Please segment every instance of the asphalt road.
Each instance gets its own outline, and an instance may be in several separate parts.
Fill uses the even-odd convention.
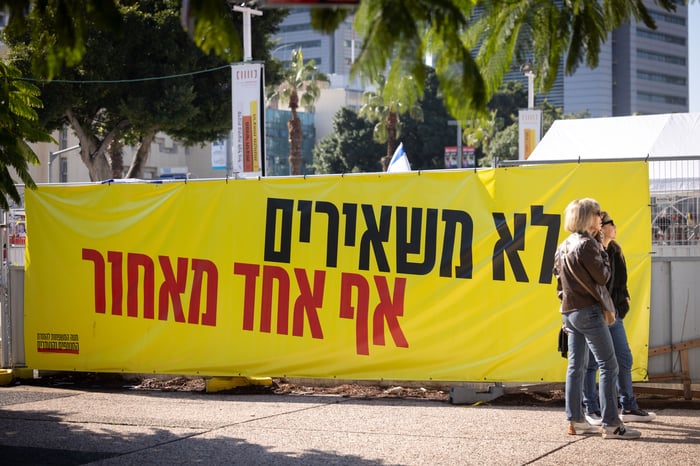
[[[246,395],[74,388],[20,385],[0,388],[0,465],[172,465],[179,464],[240,465],[480,465],[568,464],[693,465],[700,464],[700,410],[671,408],[656,409],[658,420],[649,424],[629,424],[643,432],[641,440],[603,440],[599,435],[567,436],[563,407],[501,406],[496,404],[454,405],[444,401],[378,398],[364,399],[331,395],[292,395],[266,394]]]

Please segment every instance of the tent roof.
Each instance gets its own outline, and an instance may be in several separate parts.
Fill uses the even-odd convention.
[[[691,156],[700,156],[700,113],[680,113],[622,117],[594,118],[556,121],[535,148],[528,160],[553,160],[621,158]]]

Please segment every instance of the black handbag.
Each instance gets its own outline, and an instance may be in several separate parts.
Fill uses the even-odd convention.
[[[563,326],[560,329],[558,337],[558,350],[561,354],[563,358],[567,358],[568,350],[568,334],[565,330]]]

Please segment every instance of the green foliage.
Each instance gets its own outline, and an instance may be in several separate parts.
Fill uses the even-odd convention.
[[[38,98],[40,91],[36,86],[22,80],[20,71],[16,68],[0,61],[0,120],[0,194],[0,208],[9,209],[8,197],[16,203],[21,203],[21,197],[15,185],[16,181],[13,177],[12,170],[28,188],[35,188],[35,184],[29,173],[28,164],[39,164],[36,155],[26,142],[51,142],[52,138],[38,122],[38,116],[36,110],[41,107],[41,102]]]
[[[510,71],[516,51],[524,46],[532,52],[532,66],[535,73],[535,81],[538,91],[545,92],[550,89],[557,75],[560,59],[564,58],[564,69],[567,74],[573,73],[582,62],[594,69],[597,65],[601,44],[607,40],[608,33],[629,20],[643,21],[648,27],[655,28],[655,24],[643,3],[636,0],[610,0],[602,3],[597,0],[583,0],[575,2],[553,2],[549,0],[518,0],[505,2],[501,0],[480,0],[478,4],[481,9],[479,19],[471,25],[465,37],[478,49],[477,62],[488,84],[489,93],[498,88],[505,73]],[[675,10],[674,0],[660,0],[657,4],[669,11]]]
[[[641,0],[581,0],[573,2],[557,2],[544,0],[362,0],[356,11],[348,9],[312,9],[312,26],[328,34],[351,14],[355,13],[355,26],[363,41],[353,72],[368,82],[375,81],[381,73],[387,75],[387,95],[396,92],[401,76],[412,75],[419,84],[424,82],[425,70],[422,64],[427,53],[434,57],[441,92],[452,115],[459,120],[466,120],[476,112],[484,112],[488,101],[523,50],[531,50],[538,91],[546,92],[556,77],[560,60],[565,59],[565,73],[572,73],[581,62],[593,67],[597,64],[601,43],[605,41],[609,32],[630,20],[638,20],[655,29],[655,23]],[[8,29],[15,30],[14,35],[27,33],[44,53],[33,56],[34,70],[50,78],[56,75],[64,65],[73,66],[86,54],[90,22],[109,29],[116,35],[121,29],[118,7],[128,2],[113,0],[0,0],[0,6],[11,14]],[[181,23],[204,53],[212,52],[229,62],[241,59],[241,32],[229,22],[230,5],[222,0],[169,0],[168,5],[183,9]],[[36,15],[48,18],[44,28],[29,27],[26,19]],[[667,11],[675,10],[676,0],[656,0],[655,4]],[[476,7],[479,11],[479,20],[471,19]],[[275,9],[266,9],[263,16],[275,14]],[[471,54],[476,46],[479,52],[476,61]]]
[[[120,3],[120,32],[101,27],[98,23],[87,21],[88,36],[81,62],[75,66],[62,68],[52,81],[42,81],[47,75],[36,72],[33,59],[46,53],[44,42],[34,40],[31,35],[6,33],[13,61],[24,71],[42,82],[42,95],[45,105],[39,114],[42,123],[49,129],[58,129],[69,123],[81,138],[81,147],[91,152],[90,158],[83,157],[87,165],[99,159],[113,137],[124,143],[137,145],[149,135],[161,130],[188,145],[214,140],[227,135],[231,127],[231,74],[229,62],[214,54],[207,54],[197,47],[182,27],[178,2],[155,0],[138,1],[126,0]],[[256,30],[253,52],[265,58],[270,35],[284,15],[280,13],[267,16]],[[33,14],[26,19],[27,26],[50,34],[53,17],[53,11],[47,8],[44,16]],[[224,16],[231,25],[241,17],[229,12]],[[110,171],[102,170],[103,176],[112,176]]]
[[[32,57],[32,64],[35,73],[51,77],[56,76],[64,66],[73,66],[80,62],[85,52],[89,36],[87,24],[92,23],[104,28],[109,28],[117,34],[121,33],[121,19],[115,0],[55,0],[51,2],[28,0],[1,0],[0,7],[9,12],[9,19],[6,31],[15,36],[27,34],[45,53]],[[35,22],[37,18],[45,18],[47,27],[37,28]]]
[[[319,141],[313,150],[315,172],[328,174],[339,173],[374,172],[381,171],[379,160],[383,150],[382,145],[377,143],[373,140],[373,124],[365,119],[359,117],[355,111],[347,107],[340,109],[333,117],[333,133]]]
[[[386,153],[382,158],[382,165],[385,171],[397,144],[397,139],[401,136],[404,116],[409,116],[414,119],[423,120],[423,113],[420,100],[424,83],[417,83],[415,78],[410,75],[402,76],[398,81],[398,85],[391,88],[387,86],[387,81],[382,74],[377,77],[376,90],[365,92],[362,97],[362,106],[359,111],[360,116],[376,123],[374,128],[373,137],[376,142],[386,143]]]
[[[394,94],[399,94],[401,79],[405,76],[412,76],[418,84],[418,92],[422,93],[422,85],[425,79],[425,68],[423,64],[427,53],[434,57],[436,70],[439,77],[440,90],[447,105],[455,116],[464,115],[464,111],[470,109],[483,109],[487,99],[484,81],[471,54],[471,44],[465,43],[460,36],[460,31],[466,29],[473,5],[471,1],[457,0],[417,0],[406,2],[391,0],[362,1],[355,17],[355,26],[363,40],[361,49],[354,66],[354,75],[359,75],[373,82],[389,68],[385,92],[390,100]]]
[[[500,86],[504,76],[514,64],[521,64],[525,52],[531,53],[538,91],[544,92],[550,89],[557,75],[560,61],[564,59],[566,73],[573,73],[581,63],[596,67],[601,45],[607,38],[609,32],[630,20],[640,20],[653,29],[655,24],[643,2],[636,0],[584,0],[573,2],[555,2],[551,0],[412,0],[408,1],[386,0],[364,0],[356,12],[355,27],[363,38],[361,51],[354,66],[354,74],[373,81],[388,68],[387,87],[393,89],[402,75],[410,74],[422,83],[421,63],[427,53],[433,56],[443,96],[447,107],[457,120],[467,120],[485,111],[487,102]],[[675,0],[657,0],[656,4],[668,11],[675,10]],[[327,25],[340,21],[321,11],[312,11],[313,16],[326,16]],[[475,47],[478,51],[477,59],[473,59],[471,53]],[[474,12],[479,14],[477,19],[470,18]]]
[[[314,151],[314,161],[318,172],[323,173],[374,172],[382,170],[378,159],[385,150],[373,138],[375,123],[358,116],[357,112],[349,108],[344,108],[334,116],[333,133],[320,141]],[[419,104],[420,113],[425,118],[415,119],[407,113],[403,119],[403,126],[401,140],[407,153],[412,169],[417,170],[444,168],[444,147],[456,145],[456,127],[447,125],[451,118],[438,94],[438,82],[434,70],[428,68],[423,99]]]
[[[304,61],[301,49],[293,50],[289,67],[280,73],[281,79],[281,83],[275,88],[270,88],[268,100],[278,99],[282,103],[289,103],[291,108],[292,104],[296,105],[297,103],[308,111],[313,112],[315,103],[320,95],[320,83],[330,83],[329,78],[316,67],[314,60],[310,60]],[[300,98],[299,102],[294,101],[298,96]]]

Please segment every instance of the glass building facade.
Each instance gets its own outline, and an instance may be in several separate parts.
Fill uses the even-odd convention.
[[[265,112],[265,120],[266,168],[265,176],[286,176],[290,174],[288,129],[287,124],[291,117],[291,111],[267,108]],[[296,112],[302,124],[302,153],[303,161],[301,174],[313,174],[313,149],[315,141],[315,135],[314,114],[306,112]]]

